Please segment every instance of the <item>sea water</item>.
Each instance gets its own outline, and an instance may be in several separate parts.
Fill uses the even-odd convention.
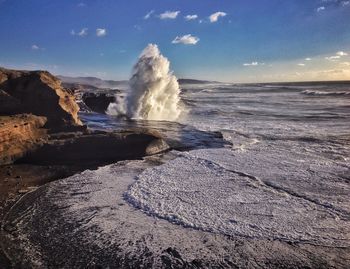
[[[179,98],[184,112],[174,121],[130,120],[122,117],[90,113],[81,113],[82,120],[92,129],[109,130],[119,130],[131,128],[156,129],[171,143],[184,146],[160,156],[151,157],[141,160],[120,162],[50,183],[27,195],[8,213],[7,222],[11,223],[19,237],[9,234],[6,240],[9,244],[8,251],[14,259],[22,263],[46,265],[47,261],[66,264],[68,269],[78,263],[89,264],[93,256],[97,264],[106,266],[125,264],[159,266],[163,263],[161,257],[169,247],[175,248],[183,259],[190,261],[197,258],[210,264],[220,264],[225,256],[230,260],[224,267],[231,267],[230,263],[245,263],[247,258],[256,260],[283,255],[303,264],[321,258],[345,268],[348,255],[345,249],[350,247],[350,83],[320,83],[270,84],[228,84],[216,83],[182,84]]]

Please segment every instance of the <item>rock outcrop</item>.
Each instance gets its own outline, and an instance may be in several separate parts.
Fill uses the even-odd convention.
[[[9,107],[4,106],[0,108],[0,114],[5,115],[10,115],[22,113],[31,113],[35,115],[47,117],[47,122],[46,127],[52,130],[70,129],[81,126],[82,124],[78,117],[79,107],[75,101],[74,96],[67,90],[61,86],[61,81],[46,71],[17,71],[4,69],[0,69],[0,103],[7,103]]]
[[[47,130],[42,128],[46,122],[46,118],[27,114],[21,114],[23,115],[9,116],[4,116],[0,117],[0,165],[7,164],[11,163],[20,158],[26,155],[29,151],[33,151],[44,144],[47,140]]]
[[[100,113],[105,113],[110,103],[114,103],[116,100],[115,101],[115,96],[104,93],[96,93],[88,92],[83,94],[82,99],[82,100],[92,111]]]
[[[59,133],[54,135],[50,135],[49,141],[41,147],[34,151],[30,152],[23,158],[17,161],[21,163],[47,165],[72,165],[81,163],[93,165],[99,165],[111,163],[122,160],[129,159],[136,159],[162,152],[169,148],[162,138],[155,134],[143,132],[132,131],[118,132],[119,133],[96,131],[92,132]]]

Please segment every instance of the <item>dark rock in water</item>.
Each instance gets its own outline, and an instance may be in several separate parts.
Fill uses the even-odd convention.
[[[0,117],[0,165],[12,163],[13,161],[26,155],[29,151],[33,151],[47,141],[47,130],[42,128],[46,122],[46,118],[32,115],[24,114],[13,116],[4,116]]]
[[[83,94],[82,99],[83,101],[92,111],[100,113],[105,113],[110,103],[114,103],[115,101],[115,96],[104,93],[100,93],[96,94],[91,92],[88,92]]]
[[[94,132],[58,133],[50,136],[49,142],[35,150],[30,152],[24,157],[17,161],[17,163],[25,163],[45,165],[56,164],[68,165],[81,163],[88,164],[105,164],[127,159],[135,159],[165,151],[170,147],[157,135],[150,133],[144,133],[132,131],[113,133],[98,131]]]
[[[78,106],[72,93],[65,89],[61,85],[61,81],[47,71],[17,71],[4,69],[0,68],[0,88],[2,91],[0,101],[11,100],[11,104],[8,108],[4,107],[1,108],[1,115],[10,115],[22,113],[31,113],[40,116],[45,116],[47,119],[46,127],[52,130],[57,130],[81,127],[82,124],[78,117],[79,106]]]

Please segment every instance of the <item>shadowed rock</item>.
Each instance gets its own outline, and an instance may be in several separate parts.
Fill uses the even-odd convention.
[[[154,154],[167,150],[169,147],[160,137],[150,133],[146,133],[131,131],[112,133],[107,132],[61,133],[51,135],[49,141],[39,148],[30,152],[23,158],[17,161],[19,163],[26,163],[46,165],[53,164],[71,165],[81,163],[94,165],[95,164],[104,164],[127,159],[135,159]]]
[[[110,103],[114,103],[116,101],[114,96],[103,93],[96,94],[91,92],[87,92],[89,93],[84,93],[82,97],[83,102],[93,111],[100,113],[105,113]]]

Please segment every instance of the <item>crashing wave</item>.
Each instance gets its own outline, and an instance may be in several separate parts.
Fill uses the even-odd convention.
[[[170,70],[170,62],[160,52],[157,45],[149,44],[143,51],[133,69],[133,74],[129,81],[129,90],[125,99],[123,100],[119,100],[108,107],[107,113],[113,115],[125,115],[129,118],[135,119],[156,120],[165,120],[172,121],[177,119],[181,112],[179,104],[180,98],[180,88],[176,78]]]

